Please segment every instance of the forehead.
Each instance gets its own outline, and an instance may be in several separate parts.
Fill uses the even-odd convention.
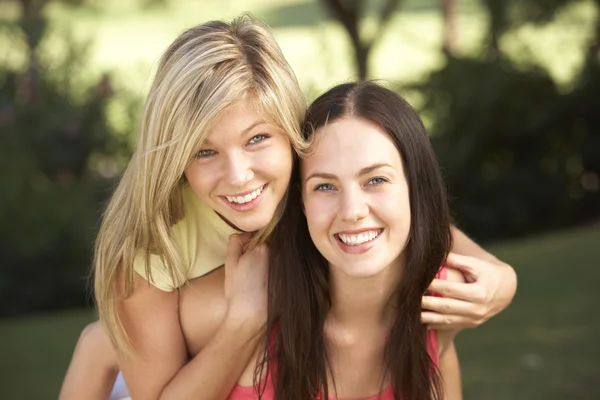
[[[402,162],[400,154],[390,136],[377,125],[363,118],[347,117],[335,121],[320,128],[313,134],[313,141],[307,156],[302,159],[302,173],[311,173],[317,170],[325,172],[342,171],[353,173],[365,167],[378,163],[384,162],[402,168]]]
[[[265,119],[259,110],[251,99],[244,98],[231,104],[221,111],[216,117],[208,134],[208,140],[225,133],[238,133],[256,122],[265,122]]]

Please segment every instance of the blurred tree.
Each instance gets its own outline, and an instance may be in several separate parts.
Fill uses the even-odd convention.
[[[443,49],[444,53],[452,55],[455,51],[456,35],[456,23],[455,19],[456,13],[456,0],[440,0],[440,7],[442,11],[443,23]]]
[[[347,33],[349,37],[354,51],[354,55],[358,78],[362,80],[366,79],[369,75],[368,66],[368,57],[373,47],[383,34],[393,14],[401,0],[384,0],[382,6],[374,10],[377,27],[374,34],[368,36],[361,32],[361,20],[367,14],[366,11],[367,2],[362,0],[322,0],[323,5],[330,11],[332,16],[340,22]]]
[[[383,4],[379,6],[380,2],[374,5],[361,0],[321,0],[323,4],[334,18],[340,23],[349,36],[353,50],[358,79],[366,79],[369,75],[368,61],[371,50],[382,36],[394,13],[401,4],[402,0],[383,0]],[[456,8],[456,0],[439,0],[439,6],[442,12],[443,24],[443,52],[453,54],[456,38],[455,18]],[[361,22],[371,13],[375,13],[376,24],[377,28],[374,34],[367,36],[361,29]]]
[[[552,21],[557,12],[567,6],[577,2],[586,1],[584,0],[540,0],[532,1],[510,0],[481,0],[482,4],[487,11],[489,17],[487,56],[491,59],[495,59],[501,56],[500,45],[500,39],[506,32],[528,23],[538,25],[545,24]]]
[[[67,50],[63,57],[44,57],[41,44],[48,31],[43,11],[48,1],[22,0],[21,17],[17,27],[26,38],[28,64],[21,71],[0,64],[0,181],[3,189],[0,204],[0,316],[28,311],[70,306],[82,306],[86,299],[86,280],[90,267],[92,246],[101,208],[129,151],[126,132],[133,128],[133,119],[118,131],[108,123],[107,111],[116,91],[112,85],[110,75],[105,75],[95,80],[89,78],[89,70],[85,64],[87,47],[67,37],[63,38]],[[128,95],[119,90],[120,97]]]
[[[26,35],[29,62],[28,63],[28,73],[31,79],[35,79],[35,77],[39,72],[38,48],[42,38],[47,28],[47,22],[43,14],[46,7],[50,2],[58,2],[59,0],[11,0],[19,5],[21,12],[21,17],[19,22],[22,32]],[[63,3],[74,6],[80,6],[85,0],[60,0]]]
[[[460,58],[448,55],[446,65],[426,77],[418,87],[426,97],[424,109],[433,118],[432,139],[453,196],[459,224],[477,237],[488,239],[512,236],[564,226],[595,217],[600,211],[600,103],[597,96],[600,91],[600,63],[595,45],[597,37],[592,40],[586,63],[572,92],[564,94],[560,92],[546,70],[532,62],[517,66],[504,56],[500,45],[502,36],[511,30],[525,23],[543,24],[549,22],[559,9],[574,2],[559,0],[523,2],[484,0],[491,18],[484,58]],[[597,0],[598,13],[600,19],[600,6]]]

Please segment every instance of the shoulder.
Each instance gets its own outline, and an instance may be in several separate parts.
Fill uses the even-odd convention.
[[[199,352],[209,341],[214,335],[224,319],[227,309],[224,287],[225,280],[225,272],[222,266],[204,276],[191,280],[181,288],[179,311],[180,322],[187,343],[189,352],[193,354]]]

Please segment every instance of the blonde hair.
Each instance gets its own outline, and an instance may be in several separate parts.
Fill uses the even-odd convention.
[[[187,183],[183,174],[222,111],[243,96],[249,96],[255,104],[260,115],[287,134],[293,148],[300,153],[306,147],[299,132],[306,106],[295,76],[268,28],[247,14],[230,22],[212,21],[187,30],[172,43],[162,57],[144,107],[137,146],[130,162],[105,212],[95,246],[95,295],[100,319],[105,331],[115,346],[128,353],[130,344],[116,309],[116,301],[132,294],[134,274],[133,266],[136,256],[146,257],[146,279],[152,280],[149,260],[151,254],[159,255],[174,282],[180,286],[188,281],[177,244],[173,240],[170,227],[185,215],[181,190]],[[270,224],[255,235],[254,245],[265,241],[279,219],[285,204],[285,197],[278,207]]]

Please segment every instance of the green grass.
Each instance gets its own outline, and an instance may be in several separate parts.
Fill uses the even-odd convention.
[[[79,334],[84,326],[93,320],[93,313],[89,311],[71,311],[62,313],[20,318],[0,321],[0,398],[5,400],[34,399],[56,399],[71,356]]]
[[[505,400],[558,399],[600,399],[598,360],[600,356],[600,321],[597,317],[597,284],[600,280],[600,227],[566,231],[492,246],[490,250],[516,267],[519,278],[519,289],[512,305],[504,312],[479,328],[460,333],[457,341],[463,376],[465,399]],[[89,310],[6,320],[0,322],[0,399],[49,399],[56,398],[74,346],[80,331],[94,317]]]
[[[600,337],[600,320],[597,316],[599,299],[597,285],[600,279],[600,229],[596,227],[548,235],[491,247],[492,252],[513,265],[517,271],[520,286],[513,302],[507,310],[478,329],[459,333],[457,344],[462,367],[466,399],[600,399],[600,387],[596,384],[600,378],[600,347],[597,342]]]

